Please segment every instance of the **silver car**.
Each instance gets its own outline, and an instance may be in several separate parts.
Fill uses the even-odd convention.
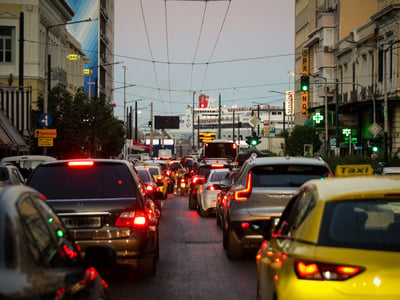
[[[220,186],[219,185],[220,181],[224,179],[229,170],[228,168],[223,168],[221,169],[212,169],[208,175],[205,179],[205,183],[197,189],[197,210],[201,217],[207,216],[212,213],[216,212],[217,197],[220,190]]]

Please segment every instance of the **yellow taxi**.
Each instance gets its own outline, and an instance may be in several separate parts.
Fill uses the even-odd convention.
[[[327,180],[312,180],[304,183],[287,205],[272,232],[261,232],[266,239],[258,251],[256,258],[257,272],[257,289],[258,299],[282,300],[343,299],[359,300],[380,299],[391,300],[400,299],[400,177],[392,176],[365,176],[361,177],[334,178]]]
[[[148,168],[156,183],[163,195],[163,199],[166,199],[168,194],[168,189],[167,191],[168,183],[167,179],[164,175],[162,171],[160,166],[158,165],[144,164],[145,167]]]

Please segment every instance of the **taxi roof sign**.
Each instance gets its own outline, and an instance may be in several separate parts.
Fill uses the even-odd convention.
[[[373,169],[371,165],[369,164],[357,164],[353,165],[337,165],[335,169],[335,176],[338,177],[345,177],[364,176],[368,176],[373,175]]]

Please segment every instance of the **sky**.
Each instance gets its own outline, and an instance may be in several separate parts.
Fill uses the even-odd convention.
[[[126,107],[134,107],[134,102],[138,99],[139,126],[146,125],[150,115],[149,104],[153,101],[153,115],[177,115],[183,113],[188,105],[192,105],[194,97],[197,107],[199,94],[203,93],[215,99],[217,104],[220,97],[223,105],[230,107],[235,100],[239,107],[257,105],[253,102],[274,105],[282,105],[285,91],[294,85],[294,78],[290,75],[294,70],[294,0],[208,0],[115,0],[115,21],[114,60],[121,63],[114,65],[114,88],[115,116],[123,120],[125,96]]]

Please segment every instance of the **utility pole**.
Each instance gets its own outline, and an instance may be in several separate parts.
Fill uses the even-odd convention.
[[[127,66],[123,65],[125,66],[122,66],[124,74],[124,87],[123,85],[124,91],[124,100],[123,107],[124,111],[123,120],[125,127],[126,125],[126,114],[125,116],[126,110],[126,74]],[[89,90],[90,92],[90,87]]]
[[[197,92],[193,91],[193,96],[192,113],[192,150],[194,150],[195,146],[194,129],[194,113],[195,97],[195,93]]]
[[[138,140],[138,116],[137,101],[135,101],[135,127],[134,136],[136,143]]]
[[[20,35],[19,44],[19,90],[21,90],[22,91],[24,87],[24,12],[20,12],[20,30],[19,37]]]
[[[259,120],[260,118],[260,106],[258,103],[257,108],[257,116]],[[257,127],[257,134],[259,137],[260,133],[260,126],[258,122]]]
[[[218,139],[221,139],[221,94],[219,94],[219,110],[218,125]]]
[[[235,142],[235,110],[233,107],[233,127],[232,125],[233,129],[233,134],[232,139],[233,137],[233,142]]]
[[[153,121],[153,104],[151,101],[150,106],[150,120],[151,124],[150,131],[150,157],[154,156],[153,155],[153,124],[154,126]]]
[[[199,150],[200,135],[200,114],[198,114],[198,120],[197,125],[198,129],[197,134],[197,147]]]

